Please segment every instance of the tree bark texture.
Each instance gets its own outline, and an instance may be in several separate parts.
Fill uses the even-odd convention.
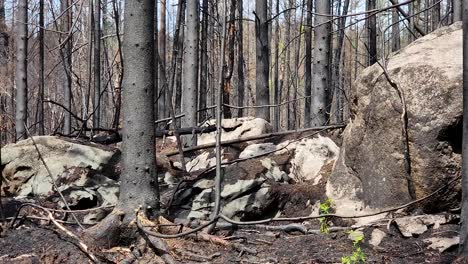
[[[16,41],[17,49],[16,55],[17,59],[15,80],[16,84],[16,116],[15,120],[16,134],[16,140],[26,139],[27,137],[25,126],[27,121],[27,93],[28,89],[27,84],[27,71],[28,67],[27,63],[28,41],[28,0],[18,0],[18,13],[16,26],[17,42]]]
[[[185,45],[184,53],[183,74],[183,87],[182,106],[182,110],[185,114],[185,118],[182,118],[182,127],[196,127],[198,122],[197,118],[198,94],[198,79],[199,53],[198,55],[199,47],[199,5],[198,1],[187,1],[186,12],[186,25],[184,45]],[[192,135],[189,145],[196,145],[197,140],[196,135]]]
[[[270,96],[269,95],[269,41],[268,35],[267,6],[267,0],[256,0],[255,10],[256,12],[255,24],[256,40],[256,88],[256,103],[259,105],[268,105]],[[270,121],[270,109],[267,107],[256,109],[256,116],[265,120]]]
[[[327,123],[327,114],[326,109],[328,108],[327,95],[329,92],[329,72],[330,50],[330,45],[331,39],[330,34],[331,28],[331,24],[328,17],[324,16],[316,16],[315,23],[316,27],[315,28],[314,49],[313,54],[313,83],[311,111],[311,126],[319,126]],[[316,12],[322,14],[330,14],[330,0],[324,0],[322,1],[316,1]]]
[[[125,1],[125,15],[124,56],[126,69],[124,74],[122,99],[123,104],[122,112],[123,116],[123,134],[122,157],[123,169],[121,177],[121,186],[118,207],[126,213],[127,221],[134,218],[134,210],[140,206],[145,210],[154,211],[158,205],[158,183],[155,165],[155,148],[153,99],[154,85],[154,0],[143,0],[139,1]]]

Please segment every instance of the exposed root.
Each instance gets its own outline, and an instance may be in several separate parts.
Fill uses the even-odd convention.
[[[105,248],[109,248],[117,245],[119,241],[123,226],[122,221],[124,214],[123,212],[115,208],[107,217],[94,226],[85,230],[82,237],[96,247]]]

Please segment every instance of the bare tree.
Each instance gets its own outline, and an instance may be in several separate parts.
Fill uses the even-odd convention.
[[[275,51],[274,58],[275,56],[274,73],[274,103],[279,105],[280,99],[279,76],[279,56],[280,34],[279,17],[275,21],[275,30],[274,39],[275,47]],[[278,132],[280,127],[281,111],[280,107],[274,107],[274,130]],[[276,1],[276,5],[275,9],[277,15],[279,12],[279,1],[280,0]],[[307,53],[307,46],[306,48],[306,55]],[[306,40],[307,38],[307,32],[306,34]],[[307,65],[307,58],[306,63]]]
[[[61,54],[63,70],[62,78],[63,92],[64,103],[63,104],[68,111],[64,112],[64,125],[63,130],[64,134],[71,134],[71,114],[69,111],[71,111],[72,92],[72,34],[67,39],[63,40],[65,42],[61,50]],[[71,28],[72,21],[72,17],[70,5],[70,0],[60,0],[60,9],[62,14],[61,25],[61,30],[64,32],[69,32]]]
[[[341,17],[338,21],[338,30],[339,30],[337,43],[335,53],[333,57],[334,62],[333,65],[333,78],[332,78],[334,90],[334,94],[336,109],[336,123],[343,123],[343,114],[344,88],[342,84],[342,75],[343,61],[344,43],[345,33],[346,19],[348,12],[350,0],[345,0],[344,3],[342,12]],[[340,8],[342,3],[339,3]]]
[[[237,104],[240,108],[244,106],[245,92],[245,87],[244,64],[245,64],[244,57],[244,53],[243,44],[244,46],[243,37],[243,0],[238,0],[237,6],[238,18],[238,27],[237,36],[238,50],[237,71],[237,75],[238,81],[237,85],[238,97]],[[242,117],[244,114],[242,108],[238,110],[238,117]]]
[[[158,97],[159,83],[159,76],[160,64],[159,45],[158,40],[159,42],[158,33],[158,1],[155,1],[154,8],[154,54],[155,54],[154,85],[153,90],[154,88],[153,101],[154,113],[155,119],[158,119],[159,114],[158,107],[158,101],[159,95]]]
[[[177,60],[175,70],[176,74],[175,75],[175,88],[170,91],[168,89],[168,97],[166,97],[166,104],[170,100],[174,100],[175,104],[174,105],[176,113],[182,113],[182,85],[183,65],[184,49],[185,45],[184,41],[185,27],[183,26],[177,31],[179,32],[178,37],[181,40],[177,42],[175,40],[173,44],[178,46],[174,49],[172,49],[178,51],[175,55]],[[178,11],[177,19],[175,27],[179,24],[184,25],[185,21],[186,0],[178,0]]]
[[[16,52],[17,59],[15,80],[16,84],[16,121],[15,125],[16,129],[16,140],[19,140],[27,138],[26,130],[27,116],[27,93],[28,89],[27,82],[27,71],[28,67],[27,63],[28,43],[28,0],[18,0],[18,23],[16,23],[17,30],[16,35],[17,33],[17,54]]]
[[[93,53],[94,59],[94,101],[93,128],[100,128],[101,114],[101,13],[100,0],[94,0],[94,18],[93,39],[94,49]]]
[[[158,185],[155,164],[153,95],[154,79],[154,43],[153,39],[154,21],[154,0],[142,0],[137,3],[130,1],[125,1],[125,15],[124,55],[126,68],[123,83],[123,133],[122,158],[123,170],[121,176],[120,196],[117,208],[125,213],[124,223],[128,223],[135,218],[135,209],[139,207],[151,214],[158,208]]]
[[[453,10],[453,22],[462,21],[463,9],[463,0],[453,0],[453,6],[452,4]]]
[[[186,24],[184,57],[183,72],[183,85],[182,110],[186,117],[182,121],[182,127],[197,127],[197,114],[198,78],[199,57],[198,53],[199,47],[199,1],[187,1],[186,12]],[[196,135],[192,135],[190,145],[196,145],[197,140]]]
[[[291,59],[291,51],[290,47],[291,39],[291,10],[293,7],[293,0],[286,0],[287,6],[285,13],[285,22],[286,24],[284,45],[285,51],[282,51],[285,53],[284,58],[284,66],[283,71],[285,88],[283,85],[285,96],[285,100],[290,101],[291,69],[290,65]],[[286,128],[287,130],[291,129],[290,124],[291,124],[289,120],[293,119],[292,118],[291,106],[288,103],[286,106]]]
[[[231,0],[229,7],[229,19],[227,31],[228,36],[227,47],[228,52],[227,61],[225,66],[226,68],[226,72],[224,77],[225,79],[223,83],[224,84],[223,95],[223,104],[230,104],[230,97],[232,89],[232,85],[231,82],[234,70],[234,64],[235,47],[236,33],[235,20],[236,4],[237,0]],[[226,106],[223,109],[223,114],[224,118],[232,118],[231,108]]]
[[[5,21],[5,5],[4,0],[0,0],[0,63],[1,67],[7,63],[7,51],[9,39],[9,36],[7,32],[7,29]]]
[[[327,121],[327,110],[329,102],[327,102],[327,94],[329,91],[329,78],[330,46],[331,39],[330,35],[331,27],[331,23],[328,17],[324,16],[316,16],[315,23],[315,32],[313,56],[313,85],[311,111],[311,126],[317,126],[324,125]],[[330,0],[324,0],[322,1],[316,1],[316,12],[322,14],[330,14]]]
[[[438,1],[440,0],[432,0],[431,3],[433,6],[431,15],[432,25],[432,30],[433,30],[437,29],[440,21],[440,19],[441,3]]]
[[[267,0],[256,0],[255,9],[255,15],[256,51],[256,101],[258,105],[268,105],[270,97],[269,92],[269,40],[268,36],[267,5]],[[270,121],[270,110],[266,107],[256,109],[256,116],[265,120]]]
[[[208,66],[209,62],[208,51],[208,35],[209,17],[208,0],[203,0],[202,5],[202,21],[201,25],[200,54],[200,64],[199,68],[200,72],[199,85],[199,104],[198,109],[205,109],[207,105],[208,80]],[[200,111],[198,119],[199,122],[203,122],[206,118],[206,111]]]
[[[401,42],[400,39],[400,30],[399,15],[397,10],[395,9],[393,10],[392,11],[392,51],[396,51],[400,49]],[[398,2],[398,0],[394,0],[396,1],[397,4]]]
[[[465,142],[468,142],[468,72],[468,30],[464,30],[468,28],[468,15],[464,15],[463,18],[463,84],[463,127],[462,140],[463,144],[462,155],[462,190],[461,213],[460,241],[459,252],[460,256],[468,257],[468,186],[468,144]],[[464,13],[467,14],[468,8],[468,0],[463,0],[464,9]]]
[[[368,60],[368,65],[372,65],[377,62],[377,33],[376,16],[374,13],[370,13],[367,19],[366,18],[367,38]],[[376,9],[376,0],[366,0],[366,10],[369,11]]]
[[[45,78],[44,73],[45,69],[45,54],[44,31],[45,26],[44,19],[44,0],[39,0],[39,36],[38,34],[39,41],[39,63],[40,67],[39,78],[39,89],[36,116],[37,114],[37,119],[36,123],[39,125],[38,132],[39,135],[44,135],[45,131],[44,125],[44,96]]]
[[[160,80],[158,83],[159,88],[158,89],[158,118],[162,118],[166,117],[169,112],[166,108],[166,99],[170,100],[170,98],[167,87],[163,91],[164,85],[162,81],[166,76],[162,76],[166,70],[166,0],[160,0],[159,30],[158,35],[159,40],[158,41],[159,57],[161,61],[158,63],[159,69],[159,73],[158,73]]]

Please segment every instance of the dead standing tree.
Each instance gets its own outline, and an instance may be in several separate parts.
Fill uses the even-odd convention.
[[[269,88],[269,45],[268,30],[267,7],[267,0],[256,0],[255,11],[255,22],[256,44],[256,101],[258,105],[268,105],[270,97]],[[256,109],[256,116],[265,120],[270,121],[270,109],[266,107]]]
[[[141,208],[147,215],[154,215],[157,211],[159,200],[159,191],[155,165],[155,150],[153,94],[154,78],[154,1],[148,0],[143,0],[138,2],[126,1],[124,14],[126,23],[123,49],[126,68],[124,76],[122,100],[123,104],[122,112],[123,116],[123,132],[122,159],[123,169],[121,177],[121,183],[119,201],[113,212],[97,225],[87,231],[87,235],[92,238],[97,245],[108,245],[118,241],[120,231],[136,217],[134,209]]]
[[[27,62],[28,44],[28,0],[19,0],[18,13],[18,22],[16,23],[17,29],[17,50],[16,81],[16,125],[15,123],[16,131],[16,140],[19,140],[27,138],[26,130],[25,126],[27,125],[27,95],[28,87],[27,72],[28,66]]]
[[[182,107],[182,112],[185,113],[185,118],[182,119],[182,127],[196,127],[198,122],[197,118],[198,96],[198,79],[199,53],[198,55],[199,47],[199,5],[198,1],[187,1],[186,10],[186,27],[184,43],[185,47],[184,52],[183,75],[183,86]],[[193,146],[197,144],[197,138],[195,133],[187,143]]]

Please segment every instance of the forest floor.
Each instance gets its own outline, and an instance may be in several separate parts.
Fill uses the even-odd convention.
[[[178,263],[341,263],[341,258],[352,254],[355,249],[353,241],[348,238],[350,232],[342,231],[331,232],[327,234],[316,233],[312,234],[288,233],[281,231],[266,231],[258,229],[240,229],[232,231],[219,231],[216,236],[225,239],[238,247],[227,247],[191,237],[165,240],[170,253]],[[89,259],[79,248],[76,241],[47,221],[26,219],[19,218],[21,224],[17,227],[3,232],[0,238],[0,263],[90,263]],[[437,229],[430,229],[418,237],[403,238],[400,232],[394,224],[385,224],[378,226],[363,228],[364,240],[358,245],[365,255],[366,263],[454,263],[457,255],[456,245],[442,253],[436,250],[429,250],[424,239],[435,236],[451,237],[458,232],[458,224],[448,224],[442,225]],[[104,250],[93,250],[94,254],[106,263],[123,263],[138,248],[140,256],[137,263],[163,263],[148,246],[138,247],[133,241],[130,245],[123,242],[121,247]],[[371,233],[376,227],[387,234],[379,246],[370,245]],[[76,234],[80,233],[76,226],[66,225],[68,229]],[[35,212],[26,210],[29,215]]]

